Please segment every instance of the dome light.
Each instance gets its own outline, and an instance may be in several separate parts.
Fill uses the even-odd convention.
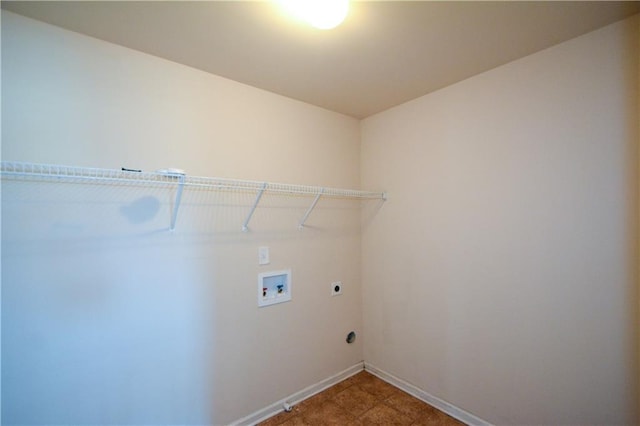
[[[311,25],[316,28],[326,30],[334,28],[343,22],[347,15],[349,8],[349,0],[277,0],[281,7],[290,15]]]

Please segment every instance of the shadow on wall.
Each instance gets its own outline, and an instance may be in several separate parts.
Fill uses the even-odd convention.
[[[131,224],[140,224],[152,220],[158,213],[160,209],[160,202],[156,197],[150,196],[145,196],[135,200],[127,205],[121,207],[120,210],[121,214],[126,217]]]

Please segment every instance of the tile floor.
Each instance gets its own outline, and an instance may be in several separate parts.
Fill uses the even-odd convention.
[[[400,426],[419,425],[457,426],[465,424],[428,405],[365,371],[361,372],[294,406],[291,412],[283,412],[259,424],[259,426],[350,425],[358,426],[379,425],[396,425]]]

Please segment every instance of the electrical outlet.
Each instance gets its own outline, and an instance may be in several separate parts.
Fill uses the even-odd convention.
[[[341,281],[339,281],[331,283],[331,295],[334,296],[341,295],[343,290],[343,285]]]

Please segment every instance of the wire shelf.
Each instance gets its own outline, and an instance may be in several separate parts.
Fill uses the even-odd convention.
[[[178,171],[171,169],[163,171],[150,172],[94,168],[21,162],[13,162],[1,161],[0,166],[0,172],[2,179],[36,180],[51,180],[84,183],[142,185],[164,185],[177,187],[176,200],[172,216],[170,229],[174,229],[183,188],[189,187],[207,190],[240,191],[256,192],[256,199],[249,214],[244,223],[242,229],[247,232],[249,222],[264,192],[290,195],[315,196],[313,203],[299,224],[300,229],[320,198],[325,197],[355,199],[375,199],[386,200],[386,194],[382,192],[377,192],[303,185],[208,177],[188,176]]]

